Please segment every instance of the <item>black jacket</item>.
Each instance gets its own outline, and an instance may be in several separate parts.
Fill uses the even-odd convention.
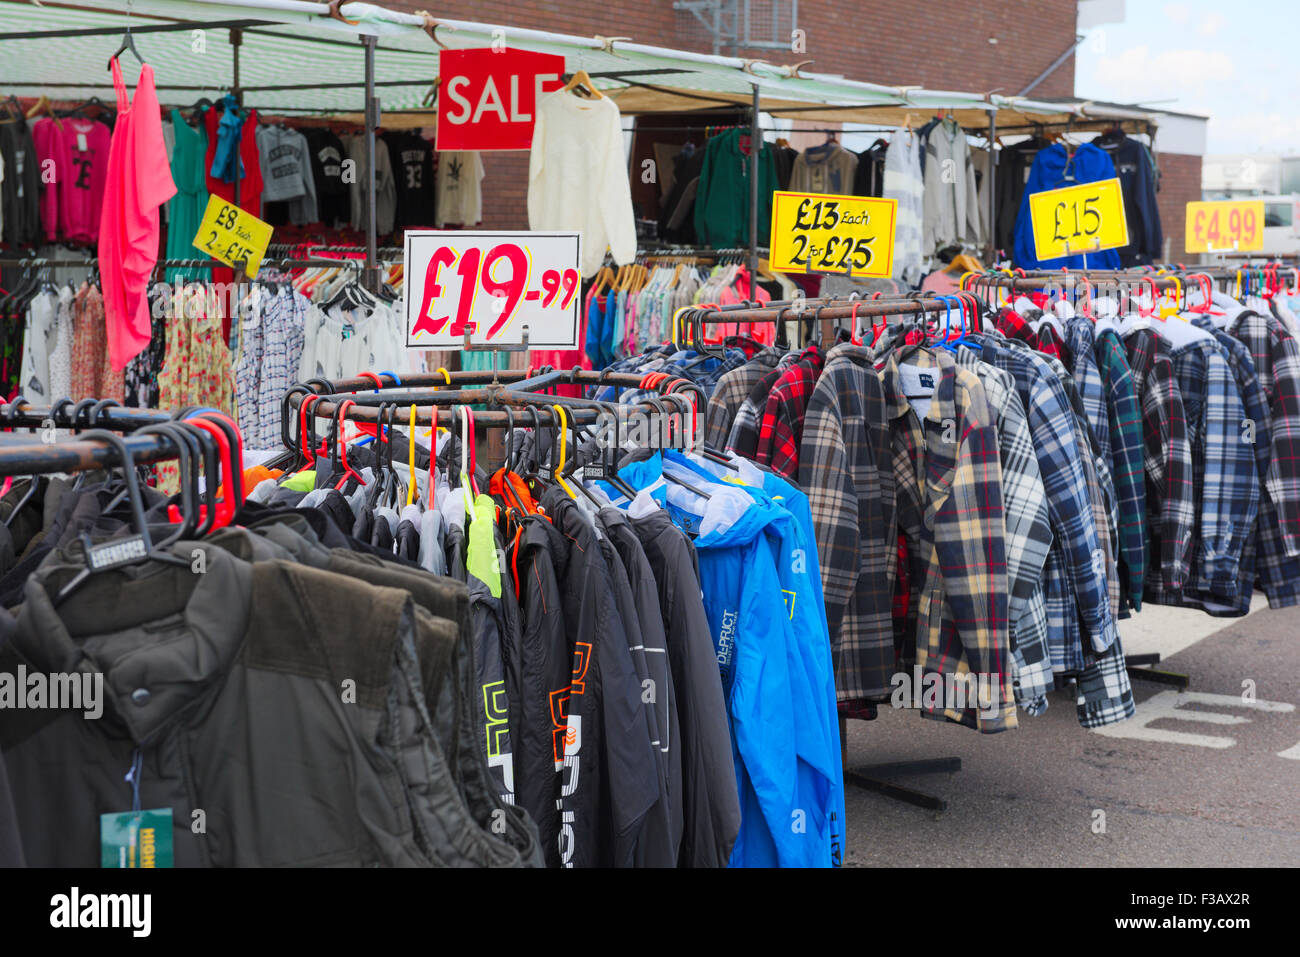
[[[629,640],[633,640],[633,659],[642,682],[642,699],[648,710],[648,723],[657,752],[660,781],[660,799],[648,818],[637,851],[637,866],[675,867],[684,827],[680,738],[676,699],[656,581],[643,548],[625,513],[619,509],[606,507],[598,515],[610,549],[616,552],[616,559],[606,558],[615,570],[615,586],[628,589],[621,603],[631,609],[623,618],[635,620],[638,633],[635,639],[629,631]]]
[[[87,669],[104,673],[105,714],[93,723],[75,712],[17,712],[0,716],[0,732],[29,863],[44,866],[94,866],[99,859],[99,815],[131,809],[132,793],[122,776],[141,755],[140,807],[171,809],[177,866],[476,865],[521,864],[519,852],[484,829],[466,810],[437,736],[424,685],[430,677],[442,688],[460,636],[456,622],[436,618],[401,591],[285,560],[245,562],[211,541],[177,543],[183,566],[149,562],[92,575],[72,598],[55,608],[50,597],[85,566],[78,547],[55,553],[30,580],[14,640],[0,658],[0,671],[22,663],[45,673]],[[205,572],[196,576],[189,567],[195,550],[205,553]],[[205,811],[207,829],[195,834],[193,811]]]
[[[625,628],[612,587],[611,572],[604,559],[594,529],[563,490],[553,487],[543,495],[541,504],[568,543],[567,561],[557,565],[566,625],[573,649],[573,666],[568,699],[568,723],[561,790],[561,854],[563,866],[632,866],[643,822],[659,797],[658,774],[641,698],[641,689],[632,660]]]
[[[1141,142],[1120,134],[1118,139],[1100,138],[1093,142],[1110,155],[1121,183],[1130,243],[1119,250],[1122,265],[1126,268],[1137,265],[1146,265],[1163,259],[1163,232],[1157,198],[1157,177],[1155,168],[1148,150]]]
[[[663,511],[630,521],[641,542],[657,584],[680,727],[684,829],[678,861],[680,867],[726,867],[740,826],[740,808],[727,713],[714,646],[700,591],[698,563],[692,544]]]

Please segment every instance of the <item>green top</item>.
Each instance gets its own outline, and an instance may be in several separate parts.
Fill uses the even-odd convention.
[[[489,495],[480,493],[475,500],[472,520],[469,525],[466,552],[466,570],[485,583],[494,598],[501,598],[501,573],[494,533],[496,514],[496,504]]]
[[[209,195],[204,172],[207,138],[204,130],[190,127],[178,109],[172,109],[171,120],[175,136],[175,143],[170,168],[177,190],[168,207],[169,217],[165,258],[174,259],[201,259],[205,256],[192,245],[206,207]],[[173,283],[178,280],[203,279],[209,278],[209,270],[202,267],[185,269],[172,267],[166,270],[167,283]]]
[[[296,491],[309,492],[315,488],[316,480],[316,474],[315,470],[305,470],[295,474],[281,483],[281,487],[290,489]]]
[[[694,222],[698,242],[716,248],[748,246],[749,227],[751,155],[740,148],[741,136],[751,136],[749,130],[731,129],[714,137],[707,143],[705,158],[697,189]],[[772,193],[777,187],[775,160],[771,148],[764,143],[759,152],[758,229],[760,245],[769,245]]]

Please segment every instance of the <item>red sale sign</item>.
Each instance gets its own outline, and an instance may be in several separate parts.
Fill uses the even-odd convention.
[[[442,50],[439,54],[440,85],[436,145],[437,150],[527,150],[531,147],[536,103],[541,94],[561,87],[565,63],[564,56],[512,49],[482,49]]]

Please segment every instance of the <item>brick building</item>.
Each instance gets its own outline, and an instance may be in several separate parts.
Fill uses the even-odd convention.
[[[1075,39],[1078,20],[1077,0],[967,0],[956,14],[942,7],[892,0],[872,0],[868,3],[843,0],[800,0],[798,22],[807,52],[725,48],[722,53],[786,64],[811,59],[808,69],[879,84],[1014,95],[1020,93],[1064,55]],[[435,16],[499,25],[515,27],[591,36],[623,36],[642,43],[701,53],[714,52],[712,38],[691,13],[674,9],[672,0],[604,0],[595,4],[570,5],[541,0],[514,0],[508,3],[451,1],[437,6]],[[527,153],[485,153],[484,228],[526,228]],[[1162,181],[1159,202],[1171,257],[1182,256],[1183,203],[1200,198],[1200,156],[1159,152]],[[1072,52],[1032,90],[1035,97],[1074,96],[1074,58]],[[386,0],[387,7],[412,12],[430,7],[422,0]]]

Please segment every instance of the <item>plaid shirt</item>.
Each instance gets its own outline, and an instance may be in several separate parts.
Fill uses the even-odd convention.
[[[1193,495],[1200,508],[1190,551],[1189,578],[1184,590],[1230,600],[1237,594],[1240,557],[1246,538],[1253,533],[1259,502],[1259,482],[1253,446],[1242,439],[1248,437],[1245,410],[1226,358],[1213,336],[1206,333],[1206,338],[1172,347],[1171,354],[1187,418],[1193,461]]]
[[[1300,556],[1300,347],[1277,318],[1247,311],[1234,320],[1228,332],[1247,346],[1251,353],[1259,381],[1268,400],[1271,416],[1272,463],[1265,486],[1277,513],[1279,531],[1285,554],[1291,557]]]
[[[1041,356],[986,335],[983,359],[1012,375],[1025,408],[1047,498],[1054,543],[1043,575],[1048,608],[1049,640],[1054,671],[1078,670],[1082,665],[1083,636],[1086,632],[1094,649],[1102,652],[1115,641],[1116,629],[1105,575],[1107,551],[1098,528],[1084,464],[1090,450],[1081,449],[1075,429],[1075,416],[1060,380]]]
[[[1257,574],[1272,606],[1276,597],[1283,604],[1294,604],[1300,596],[1300,561],[1288,558],[1280,549],[1280,538],[1274,536],[1273,541],[1278,550],[1267,552],[1261,565],[1257,563],[1268,536],[1263,530],[1269,526],[1277,533],[1276,514],[1264,484],[1271,466],[1271,419],[1267,399],[1259,382],[1249,349],[1241,342],[1215,326],[1208,316],[1201,315],[1192,319],[1193,324],[1212,334],[1224,351],[1242,402],[1247,422],[1252,423],[1253,434],[1244,433],[1242,439],[1252,439],[1257,474],[1260,482],[1260,500],[1254,533],[1246,535],[1239,565],[1238,590],[1235,598],[1228,601],[1194,603],[1204,612],[1218,617],[1238,617],[1248,612]]]
[[[1096,336],[1095,347],[1097,367],[1105,385],[1111,442],[1111,472],[1115,488],[1118,514],[1119,560],[1124,596],[1135,610],[1140,610],[1146,563],[1146,502],[1143,463],[1142,417],[1133,376],[1122,342],[1113,330],[1104,330]]]
[[[873,367],[868,349],[850,345],[833,347],[808,404],[800,452],[799,483],[807,493],[814,524],[835,668],[837,699],[842,702],[889,696],[896,661],[891,612],[892,587],[897,569],[895,486],[888,424],[881,382]]]
[[[1136,708],[1122,647],[1118,637],[1108,650],[1094,657],[1078,676],[1076,706],[1080,725],[1086,728],[1096,728],[1118,723],[1133,716]]]
[[[754,460],[793,480],[798,474],[799,447],[807,404],[824,365],[825,355],[818,346],[813,345],[804,350],[798,360],[789,367],[776,383],[767,399],[759,431],[758,443]]]
[[[922,707],[922,713],[963,723],[989,733],[1017,727],[1009,641],[1008,590],[1002,480],[994,421],[978,378],[968,370],[959,368],[949,353],[909,349],[886,358],[881,374],[890,431],[898,522],[907,539],[912,571],[912,597],[909,612],[914,612],[916,663],[925,671],[956,675],[975,674],[995,676],[999,707],[995,716],[947,706],[935,711]],[[905,394],[897,358],[910,353],[907,363],[940,370],[925,419],[919,419]]]
[[[1188,574],[1188,554],[1196,519],[1196,504],[1193,495],[1193,464],[1182,398],[1168,351],[1150,328],[1134,330],[1123,337],[1142,407],[1144,443],[1144,462],[1147,479],[1148,553],[1145,596],[1153,601],[1178,605]]]
[[[1054,686],[1047,637],[1047,618],[1042,575],[1052,541],[1046,495],[1025,412],[1012,376],[980,360],[978,351],[960,346],[956,363],[975,372],[984,388],[997,430],[1002,477],[1009,592],[1008,608],[1016,701],[1030,714],[1041,714],[1047,707],[1046,695]]]
[[[1095,355],[1095,335],[1092,320],[1077,316],[1066,322],[1066,341],[1073,360],[1071,372],[1085,410],[1087,421],[1100,453],[1107,462],[1111,461],[1113,454],[1106,397],[1106,388]]]
[[[755,384],[737,411],[726,444],[727,450],[753,460],[755,459],[763,410],[768,394],[791,364],[798,359],[799,353],[786,353],[778,362],[776,368],[763,375]]]
[[[1050,336],[1042,340],[1026,318],[1020,315],[1014,308],[1006,307],[997,315],[996,330],[1007,338],[1023,342],[1035,350],[1059,358],[1060,352],[1055,343],[1054,338]]]
[[[775,368],[783,353],[775,348],[768,348],[758,353],[754,358],[738,368],[730,370],[720,378],[708,402],[706,420],[705,445],[711,449],[720,450],[724,448],[737,413],[756,383],[769,371]]]

